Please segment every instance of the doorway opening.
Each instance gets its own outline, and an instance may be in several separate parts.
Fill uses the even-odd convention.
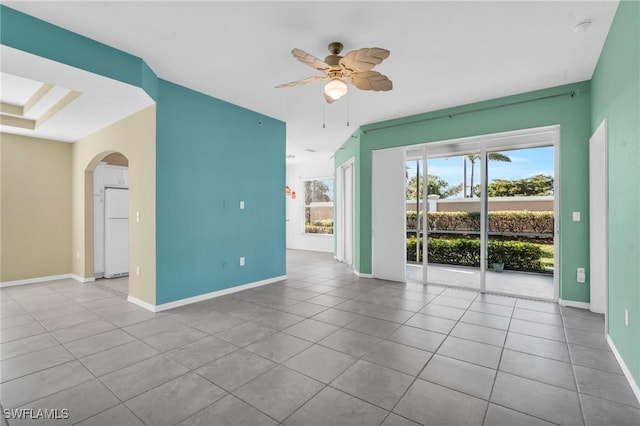
[[[482,291],[547,300],[558,300],[558,282],[555,270],[558,264],[557,235],[557,158],[558,126],[544,128],[458,140],[431,143],[407,150],[406,173],[406,215],[407,279],[418,282],[468,288]]]
[[[93,159],[85,171],[86,175],[87,191],[92,187],[91,198],[86,201],[87,219],[92,218],[90,230],[87,234],[86,246],[93,250],[92,263],[87,270],[92,271],[96,280],[95,285],[115,295],[126,297],[129,293],[129,161],[124,155],[118,152],[101,153]]]
[[[336,215],[337,222],[336,245],[336,249],[337,259],[343,263],[352,266],[354,265],[355,216],[354,207],[355,182],[354,159],[351,159],[338,168],[336,172],[336,186],[338,197],[338,203]]]

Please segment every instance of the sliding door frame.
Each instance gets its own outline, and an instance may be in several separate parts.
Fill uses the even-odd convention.
[[[428,170],[428,159],[435,157],[468,155],[471,151],[480,154],[481,175],[480,189],[481,193],[480,202],[481,219],[480,240],[481,249],[480,258],[480,292],[486,293],[486,279],[488,248],[488,159],[487,152],[499,150],[510,150],[552,146],[554,150],[554,272],[553,280],[554,292],[554,302],[559,300],[560,243],[559,214],[560,194],[559,175],[559,145],[560,125],[549,126],[450,140],[425,143],[420,145],[407,147],[406,159],[422,158],[423,164],[423,182],[427,182]],[[426,185],[423,196],[423,257],[422,261],[423,271],[422,284],[428,284],[428,252],[427,248],[428,240],[427,214],[428,208],[428,185]],[[518,294],[492,290],[491,293],[513,296],[524,297]]]

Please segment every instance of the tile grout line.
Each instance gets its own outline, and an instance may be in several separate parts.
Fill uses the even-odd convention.
[[[495,389],[495,385],[497,380],[498,374],[500,371],[500,366],[504,352],[506,343],[508,336],[509,330],[511,326],[511,322],[513,318],[513,314],[515,311],[517,303],[517,298],[511,313],[511,317],[509,317],[509,324],[507,328],[507,331],[505,335],[505,340],[502,347],[501,346],[500,354],[496,368],[494,379],[492,383],[491,390],[489,394],[489,401],[482,424],[485,425],[486,423],[490,405],[492,402],[493,393]]]
[[[563,331],[567,344],[567,353],[568,351],[571,367],[573,377],[580,411],[583,425],[586,425],[587,423],[581,396],[580,388],[578,385],[577,374],[576,374],[572,351],[570,349],[564,319],[564,315],[561,315],[563,326]],[[562,310],[559,311],[562,313]]]
[[[390,413],[398,414],[394,412],[394,411],[399,403],[405,396],[414,384],[419,380],[421,375],[425,369],[433,359],[437,352],[444,343],[449,336],[454,327],[459,323],[461,319],[464,314],[462,314],[455,324],[451,329],[445,336],[446,336],[440,343],[437,348],[433,351],[431,356],[425,364],[415,376],[411,383],[396,402],[392,408],[389,412]],[[448,289],[444,289],[433,299],[424,306],[426,306],[433,302],[436,298],[443,294]],[[473,302],[477,299],[478,295],[476,295],[471,301],[468,306],[464,311],[466,313]],[[442,386],[437,384],[435,385]]]

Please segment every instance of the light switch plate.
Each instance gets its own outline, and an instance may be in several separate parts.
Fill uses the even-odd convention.
[[[579,222],[581,220],[581,216],[580,212],[574,212],[572,213],[573,221]]]
[[[244,201],[240,201],[240,209],[244,209],[245,208],[245,204]]]

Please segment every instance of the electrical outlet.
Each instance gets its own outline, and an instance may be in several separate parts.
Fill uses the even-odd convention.
[[[80,252],[78,249],[77,254],[77,259],[80,259]]]
[[[140,211],[136,212],[136,222],[140,222],[140,212],[138,212]]]
[[[239,264],[240,262],[240,266],[245,266],[245,257],[240,257]]]
[[[229,265],[227,261],[223,261],[222,265],[223,269],[228,269]]]
[[[240,209],[244,209],[245,207],[245,203],[244,201],[240,201]]]
[[[629,313],[628,309],[625,308],[625,319],[624,317],[625,322],[625,326],[629,327]]]
[[[581,283],[585,283],[586,281],[586,277],[585,268],[577,268],[577,282]]]
[[[579,222],[581,220],[581,216],[580,212],[573,212],[572,215],[573,221]]]
[[[140,265],[136,266],[136,275],[139,276],[140,276],[140,266],[138,266]]]

